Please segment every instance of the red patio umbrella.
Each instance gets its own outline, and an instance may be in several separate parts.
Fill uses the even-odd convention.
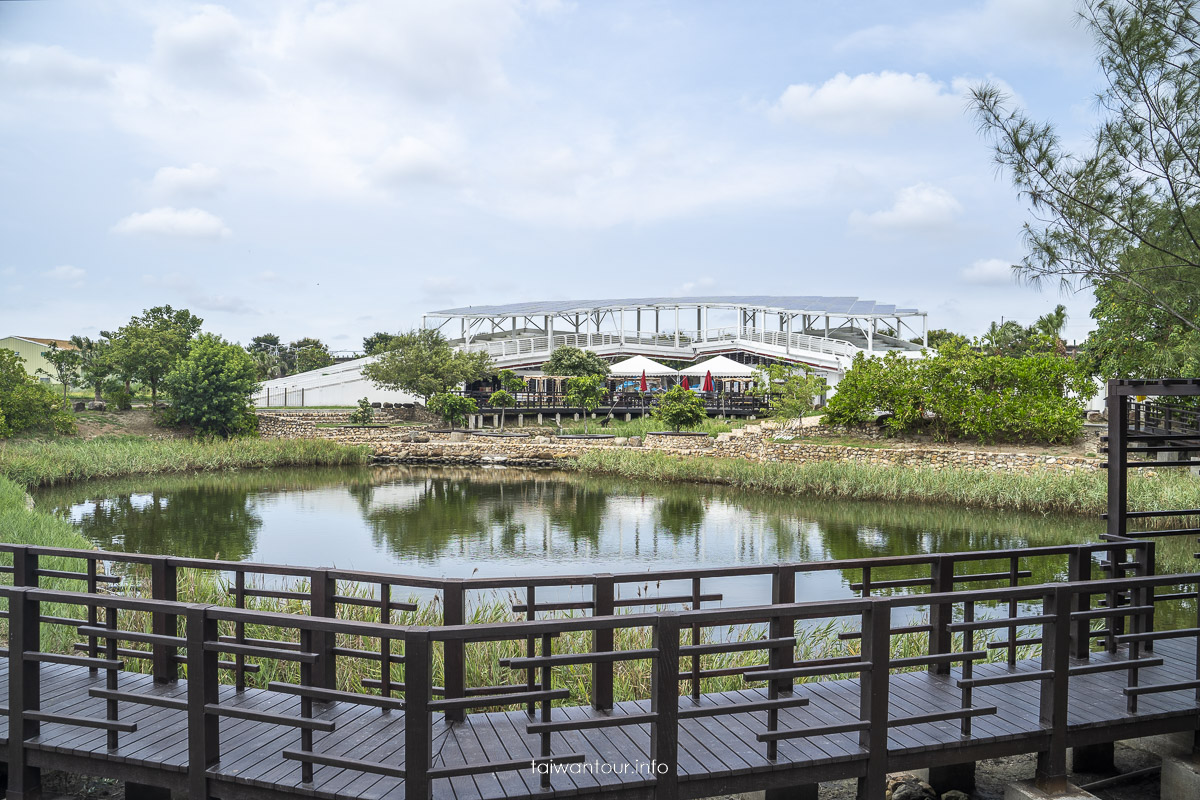
[[[643,393],[648,391],[648,387],[646,373],[644,369],[641,375],[639,389]]]
[[[701,391],[708,392],[714,392],[714,385],[711,371],[706,371],[706,373]]]
[[[684,376],[681,384],[681,388],[685,390],[689,390],[690,388],[689,382],[687,376]]]

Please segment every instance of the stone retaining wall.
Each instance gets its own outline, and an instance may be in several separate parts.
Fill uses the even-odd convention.
[[[592,448],[622,449],[641,445],[646,449],[681,456],[702,452],[707,456],[762,462],[807,463],[830,461],[936,469],[957,468],[1017,473],[1038,469],[1068,472],[1097,470],[1100,460],[1075,456],[1055,456],[1038,454],[956,450],[931,447],[896,447],[848,446],[818,443],[819,436],[798,436],[809,441],[775,441],[783,431],[772,425],[720,435],[717,439],[648,434],[643,443],[622,438],[598,440],[561,440],[545,436],[518,438],[473,436],[465,433],[433,433],[423,429],[371,428],[317,428],[315,421],[293,414],[260,414],[260,434],[267,438],[325,438],[346,444],[370,446],[377,460],[389,462],[473,464],[554,465]]]

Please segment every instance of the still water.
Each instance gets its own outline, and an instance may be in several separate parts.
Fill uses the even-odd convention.
[[[381,466],[320,469],[268,470],[100,481],[40,490],[36,503],[68,517],[95,546],[109,550],[453,577],[512,576],[637,571],[976,550],[992,550],[1095,540],[1102,527],[1095,520],[904,505],[821,500],[744,492],[721,487],[633,483],[619,479],[536,470]],[[851,574],[815,573],[798,586],[800,600],[850,596]],[[761,579],[738,580],[723,588],[726,602],[762,602]]]

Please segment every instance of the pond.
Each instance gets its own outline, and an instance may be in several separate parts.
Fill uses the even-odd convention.
[[[44,489],[34,493],[38,505],[67,516],[92,543],[106,550],[367,570],[442,577],[494,577],[659,570],[975,550],[995,550],[1096,540],[1103,527],[1098,520],[884,503],[843,502],[753,493],[715,486],[638,484],[624,480],[545,470],[376,466],[367,467],[267,470],[133,478]],[[812,574],[797,587],[801,601],[850,596],[849,584],[857,575],[829,572]],[[762,602],[762,578],[732,580],[722,588],[726,602]],[[1034,577],[1055,580],[1057,572]]]

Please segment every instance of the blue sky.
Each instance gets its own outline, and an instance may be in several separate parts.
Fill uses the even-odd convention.
[[[620,296],[759,293],[851,295],[928,310],[931,325],[978,334],[995,318],[1030,321],[1062,301],[1071,310],[1068,339],[1086,335],[1090,298],[1019,286],[1006,268],[1023,254],[1019,228],[1028,216],[976,129],[964,95],[981,80],[998,81],[1037,117],[1056,121],[1066,142],[1084,144],[1096,122],[1093,96],[1101,85],[1087,33],[1075,23],[1073,0],[990,0],[966,2],[570,2],[503,0],[416,2],[265,2],[219,5],[113,0],[0,3],[0,335],[62,336],[111,329],[148,306],[169,303],[205,317],[205,327],[238,341],[270,330],[287,339],[318,335],[335,349],[352,349],[371,331],[412,328],[423,311],[472,304]]]

